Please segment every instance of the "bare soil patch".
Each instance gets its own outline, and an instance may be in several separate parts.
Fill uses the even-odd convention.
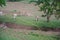
[[[38,29],[33,27],[33,26],[21,25],[13,23],[6,23],[5,25],[9,28],[20,29],[32,30],[37,30],[48,31],[60,32],[60,28],[42,28]]]
[[[21,25],[13,23],[6,23],[5,25],[9,28],[21,29],[23,29],[32,30],[32,26]]]

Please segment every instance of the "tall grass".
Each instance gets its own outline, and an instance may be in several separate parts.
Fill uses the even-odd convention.
[[[13,19],[13,16],[0,16],[0,22],[8,22],[13,23],[26,25],[31,26],[33,26],[37,28],[42,28],[46,27],[51,28],[60,28],[60,20],[53,20],[49,22],[43,21],[45,20],[35,21],[34,17],[30,17],[22,16],[16,17],[16,19]]]

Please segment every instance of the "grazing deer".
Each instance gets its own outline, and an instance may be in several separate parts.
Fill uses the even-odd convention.
[[[39,16],[36,16],[35,19],[37,22],[39,20]]]
[[[30,13],[31,12],[23,11],[19,14],[22,16],[34,16]]]
[[[16,19],[17,15],[18,14],[13,14],[13,18]]]
[[[3,12],[1,10],[0,13],[1,17],[3,14]]]
[[[28,16],[34,16],[30,13],[25,14]]]

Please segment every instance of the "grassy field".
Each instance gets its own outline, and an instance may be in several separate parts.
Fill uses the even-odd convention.
[[[9,12],[7,11],[11,11],[15,10],[23,12],[26,11],[28,13],[30,13],[34,15],[32,17],[28,16],[17,16],[16,19],[15,18],[14,20],[12,15],[10,15],[10,12],[6,14],[9,14],[5,16],[0,16],[0,22],[6,22],[19,24],[26,25],[34,27],[39,27],[37,28],[44,27],[49,27],[54,28],[52,27],[56,28],[60,28],[60,20],[55,20],[55,19],[52,15],[50,22],[48,23],[46,22],[46,18],[45,16],[44,18],[40,16],[43,14],[43,12],[39,12],[38,9],[40,9],[36,6],[33,5],[35,4],[29,4],[27,3],[31,0],[25,0],[21,2],[13,2],[15,3],[11,2],[7,3],[7,6],[1,9],[3,10]],[[7,29],[0,28],[0,40],[60,40],[60,36],[58,34],[56,35],[53,33],[50,34],[50,32],[46,33],[46,32],[41,33],[43,32],[40,32],[40,29],[39,31],[35,30],[26,30],[22,29],[24,30],[19,29],[15,29],[11,28],[13,29],[9,28],[5,28]],[[37,14],[40,18],[39,17],[39,21],[35,21],[35,16],[37,16]],[[18,5],[17,6],[17,4],[18,4]],[[13,14],[13,13],[12,12],[12,14]],[[53,19],[53,20],[52,21],[52,19]]]
[[[5,29],[0,29],[0,40],[60,40],[60,37],[55,35],[48,35],[44,34],[44,36],[42,33],[38,33],[38,31],[35,31],[35,33],[32,29],[32,31],[28,31],[28,32],[24,30],[16,29],[11,29],[7,28]]]
[[[0,21],[13,23],[25,25],[31,26],[35,26],[39,28],[40,27],[44,27],[42,26],[47,27],[56,28],[60,28],[60,20],[50,20],[49,24],[48,22],[47,24],[46,20],[42,20],[40,19],[37,21],[35,21],[35,17],[25,16],[17,16],[15,20],[13,17],[14,16],[8,15],[4,16],[1,16],[0,18],[1,20]]]

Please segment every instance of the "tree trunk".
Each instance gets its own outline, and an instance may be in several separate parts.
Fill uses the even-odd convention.
[[[47,22],[49,22],[50,21],[50,17],[48,15],[47,17]]]

